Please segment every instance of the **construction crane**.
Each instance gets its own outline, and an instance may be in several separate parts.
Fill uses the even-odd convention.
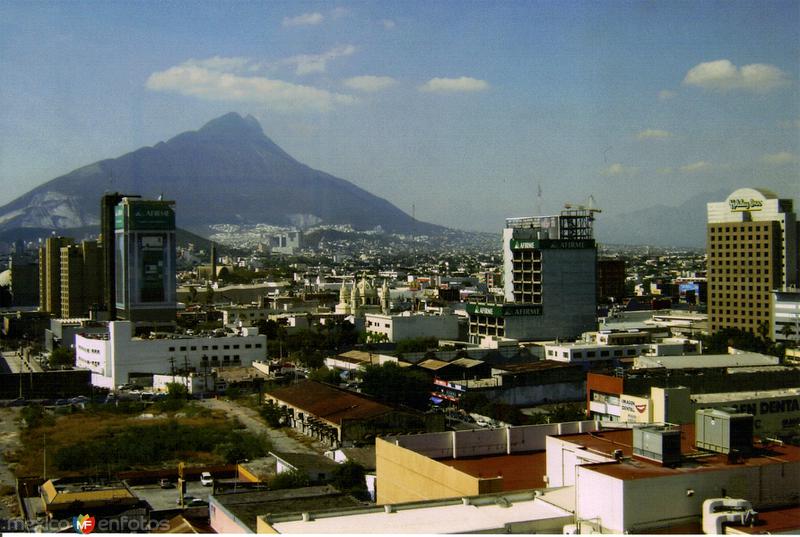
[[[586,211],[590,213],[600,213],[603,211],[595,206],[596,203],[593,195],[590,195],[588,199],[586,204],[579,204],[565,203],[565,209],[573,210]]]

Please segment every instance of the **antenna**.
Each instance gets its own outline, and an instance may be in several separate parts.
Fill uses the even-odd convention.
[[[541,183],[539,183],[537,189],[537,213],[538,215],[542,215],[542,190]]]

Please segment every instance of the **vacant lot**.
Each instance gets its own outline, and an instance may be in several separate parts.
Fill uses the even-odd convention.
[[[123,470],[173,467],[179,460],[191,464],[214,464],[261,456],[270,448],[266,439],[241,429],[241,425],[219,413],[191,404],[177,411],[160,411],[154,405],[147,408],[137,404],[117,407],[100,406],[56,415],[33,408],[28,408],[22,413],[32,424],[21,432],[22,447],[11,456],[18,463],[14,473],[18,476],[35,476],[46,472],[46,477],[75,475],[88,473],[101,475]]]

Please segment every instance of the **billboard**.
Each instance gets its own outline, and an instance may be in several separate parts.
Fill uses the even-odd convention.
[[[528,249],[537,249],[541,250],[548,249],[586,249],[595,247],[595,243],[594,239],[512,239],[510,242],[510,248],[513,250]]]

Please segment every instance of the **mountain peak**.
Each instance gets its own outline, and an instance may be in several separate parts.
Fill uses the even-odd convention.
[[[253,116],[249,115],[244,118],[236,112],[230,112],[212,120],[206,123],[198,132],[207,135],[228,137],[229,136],[241,137],[244,136],[255,136],[261,138],[265,136],[260,124]]]

